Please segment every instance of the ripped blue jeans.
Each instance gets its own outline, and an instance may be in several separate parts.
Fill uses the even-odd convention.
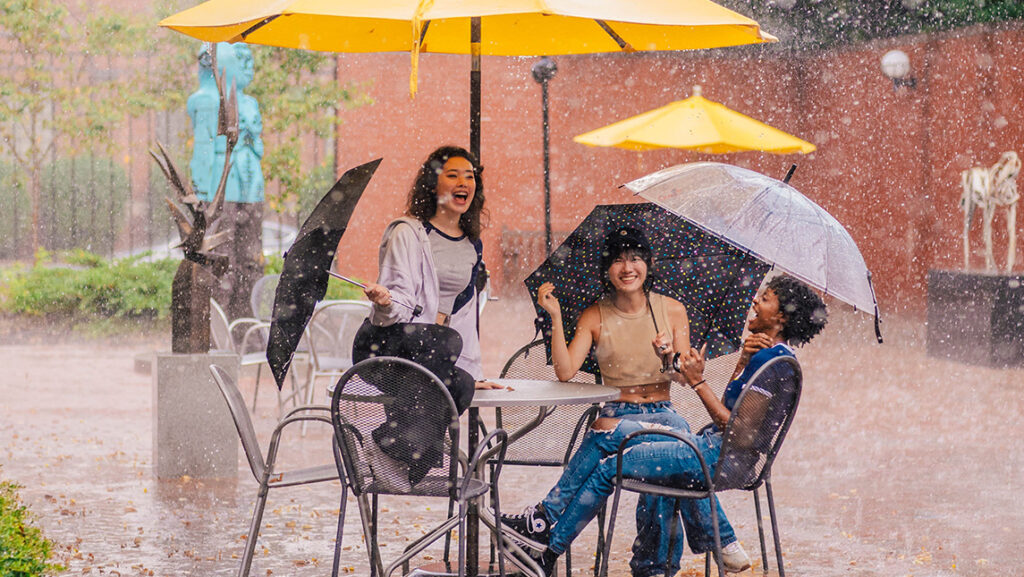
[[[607,497],[614,490],[615,454],[622,439],[631,432],[654,425],[665,426],[674,430],[689,432],[689,426],[683,418],[673,411],[669,402],[639,404],[614,402],[605,405],[601,416],[624,419],[613,431],[589,431],[557,484],[542,502],[551,522],[555,523],[548,543],[552,551],[561,554],[596,514]],[[674,500],[642,495],[638,498],[637,519],[637,537],[633,546],[632,575],[642,577],[664,573],[668,563],[671,575],[678,570],[683,548],[678,518],[673,518]],[[699,462],[689,447],[669,438],[659,441],[644,437],[634,442],[624,460],[624,475],[675,484],[688,474],[694,480],[702,479]],[[680,509],[687,540],[693,553],[702,553],[713,548],[713,534],[709,504],[706,500],[680,500]],[[721,439],[717,433],[693,436],[710,468],[716,463]],[[734,532],[719,505],[718,513],[723,546],[736,540]],[[677,524],[676,542],[670,554],[669,548],[671,521]]]

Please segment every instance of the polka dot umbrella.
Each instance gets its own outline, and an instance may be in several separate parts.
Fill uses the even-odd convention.
[[[691,345],[698,348],[707,343],[708,359],[738,350],[747,312],[758,287],[770,267],[745,251],[702,231],[685,220],[651,203],[597,206],[571,234],[525,282],[535,303],[538,288],[545,282],[552,282],[561,305],[567,338],[572,338],[579,315],[604,294],[600,263],[606,235],[624,226],[636,228],[646,235],[653,251],[652,290],[678,300],[686,306],[690,324]],[[536,304],[538,329],[543,332],[550,353],[551,317]],[[596,374],[600,373],[592,350],[581,370]]]

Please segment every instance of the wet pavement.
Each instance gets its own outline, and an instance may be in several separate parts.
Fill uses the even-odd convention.
[[[1024,567],[1024,369],[989,369],[926,357],[924,324],[893,318],[885,325],[887,344],[875,345],[869,318],[838,311],[822,337],[799,352],[806,384],[799,412],[773,473],[787,572],[791,576],[902,575],[1018,575]],[[49,336],[31,332],[0,335],[0,477],[23,484],[22,495],[45,534],[58,544],[57,558],[75,575],[233,575],[237,570],[257,485],[240,457],[238,480],[154,479],[152,457],[152,389],[150,377],[132,371],[135,354],[167,346],[160,338],[113,342]],[[327,575],[330,569],[341,485],[331,483],[271,491],[251,575]],[[507,299],[490,304],[483,316],[485,371],[495,377],[505,358],[532,338],[532,311],[527,303]],[[386,559],[441,518],[446,502],[382,498],[381,531]],[[508,467],[501,483],[504,508],[517,509],[538,500],[556,479],[556,471]],[[330,431],[313,427],[305,438],[288,437],[282,450],[293,465],[330,461]],[[721,498],[743,544],[754,558],[759,543],[750,495],[733,492]],[[344,541],[343,573],[368,575],[357,509],[350,498]],[[631,500],[625,503],[615,543],[611,575],[628,575]],[[265,376],[255,417],[264,444],[276,420],[276,404]],[[595,532],[591,526],[575,546],[574,574],[589,575]],[[681,575],[702,575],[704,558],[686,554]],[[245,372],[242,392],[251,393],[252,376]],[[440,546],[429,549],[424,562],[440,557]]]

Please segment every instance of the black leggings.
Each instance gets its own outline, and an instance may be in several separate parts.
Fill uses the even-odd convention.
[[[454,365],[462,350],[462,338],[456,330],[441,325],[422,323],[400,323],[385,327],[374,326],[367,318],[357,332],[353,345],[353,361],[357,363],[368,358],[379,356],[392,356],[406,359],[421,365],[438,377],[448,390],[460,415],[470,406],[475,389],[475,380],[469,373]],[[423,478],[429,469],[442,463],[444,441],[447,425],[433,415],[423,414],[425,409],[407,390],[383,391],[396,397],[396,402],[386,408],[387,421],[372,432],[374,439],[382,451],[392,457],[410,465],[410,479],[414,484]]]

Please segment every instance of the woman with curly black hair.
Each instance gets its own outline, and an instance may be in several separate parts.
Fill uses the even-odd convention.
[[[493,388],[498,386],[482,380],[481,355],[477,318],[480,281],[485,275],[480,237],[484,195],[481,166],[470,152],[457,146],[443,146],[433,151],[420,167],[408,195],[406,214],[390,223],[384,232],[379,251],[378,282],[366,284],[365,294],[373,304],[371,315],[356,334],[352,359],[357,362],[372,356],[398,356],[425,366],[446,385],[460,414],[469,406],[476,388]],[[428,455],[429,441],[443,438],[443,431],[424,431],[411,425],[399,430],[381,430],[377,445],[368,444],[367,455],[371,467],[379,477],[395,484],[395,491],[407,492],[439,458],[439,453]],[[400,397],[390,410],[397,414],[417,410]],[[407,308],[394,305],[393,300],[418,304],[423,310],[418,316]]]

